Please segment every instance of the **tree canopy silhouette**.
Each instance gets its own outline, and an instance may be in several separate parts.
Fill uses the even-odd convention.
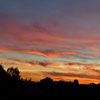
[[[7,69],[7,72],[10,76],[11,77],[14,79],[19,80],[20,78],[20,73],[18,68],[15,68],[11,67]]]

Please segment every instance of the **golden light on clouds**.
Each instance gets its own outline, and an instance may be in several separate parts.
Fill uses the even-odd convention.
[[[89,82],[99,83],[100,75],[99,76],[100,69],[100,65],[83,64],[79,63],[73,63],[75,62],[69,63],[67,63],[63,64],[65,63],[53,62],[48,63],[46,62],[34,62],[33,64],[29,62],[20,61],[7,59],[0,58],[0,64],[2,64],[4,66],[5,70],[9,67],[15,66],[13,67],[18,67],[21,73],[20,72],[21,78],[28,79],[30,79],[34,81],[38,81],[43,78],[48,77],[50,77],[55,80],[59,80],[72,81],[74,79],[79,79],[79,82],[82,83],[91,83]]]
[[[70,0],[58,0],[52,1],[54,0],[48,0],[51,2],[44,2],[45,0],[43,1],[39,4],[38,0],[25,0],[26,4],[30,4],[26,6],[23,6],[23,2],[21,2],[18,0],[13,0],[10,5],[9,0],[5,2],[5,0],[0,0],[1,1],[0,6],[2,9],[0,9],[0,64],[4,65],[5,70],[6,69],[11,66],[19,68],[23,77],[30,77],[29,73],[34,73],[30,75],[34,77],[32,77],[32,80],[38,80],[43,77],[49,76],[54,79],[55,77],[58,79],[71,80],[75,78],[79,78],[80,82],[85,83],[92,82],[92,78],[95,82],[99,82],[100,66],[100,31],[100,13],[98,9],[100,9],[100,3],[96,0],[88,0],[92,3],[90,3],[84,0],[79,0],[75,2],[73,2]],[[46,6],[43,5],[45,4]]]

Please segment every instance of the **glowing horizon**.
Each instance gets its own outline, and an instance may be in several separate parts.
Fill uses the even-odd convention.
[[[5,69],[12,66],[17,67],[18,67],[21,72],[21,76],[29,78],[30,74],[33,81],[34,79],[35,81],[48,76],[56,80],[68,80],[79,79],[80,83],[89,83],[93,82],[95,83],[99,83],[100,71],[100,45],[99,47],[100,41],[100,22],[99,18],[100,14],[100,1],[98,0],[62,0],[28,0],[30,1],[25,0],[21,1],[22,0],[0,0],[0,64],[4,65]]]

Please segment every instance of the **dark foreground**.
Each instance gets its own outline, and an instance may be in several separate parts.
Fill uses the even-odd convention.
[[[34,100],[34,98],[37,99],[39,98],[44,99],[51,99],[55,98],[57,99],[61,98],[61,100],[63,99],[64,100],[75,100],[73,99],[77,100],[77,99],[81,100],[85,99],[83,100],[99,100],[100,98],[100,85],[92,85],[94,84],[88,85],[82,85],[74,86],[74,83],[60,82],[52,82],[54,83],[42,82],[44,83],[40,82],[36,83],[27,81],[13,81],[9,82],[3,81],[4,82],[0,82],[0,97],[4,98],[2,99],[8,98],[8,100],[14,100],[15,98],[20,99],[20,98],[25,99],[23,98],[28,98],[28,100]],[[71,99],[68,99],[69,98]]]
[[[14,68],[8,69],[9,70],[6,72],[1,65],[0,67],[0,100],[18,100],[22,99],[33,100],[41,99],[46,100],[58,99],[63,100],[100,100],[100,84],[93,84],[83,85],[78,83],[78,80],[74,80],[73,82],[55,81],[49,78],[46,78],[42,80],[39,81],[41,82],[33,82],[29,80],[24,80],[19,78],[19,73],[18,69],[12,69]]]

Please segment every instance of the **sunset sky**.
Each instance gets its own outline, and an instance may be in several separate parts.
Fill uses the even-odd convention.
[[[18,67],[21,72],[21,76],[25,78],[30,78],[35,81],[38,81],[43,78],[48,76],[49,77],[53,78],[55,80],[62,80],[71,81],[75,79],[78,79],[80,83],[89,83],[93,82],[98,83],[100,82],[100,0],[0,0],[0,62],[4,67],[6,69],[11,66]]]

